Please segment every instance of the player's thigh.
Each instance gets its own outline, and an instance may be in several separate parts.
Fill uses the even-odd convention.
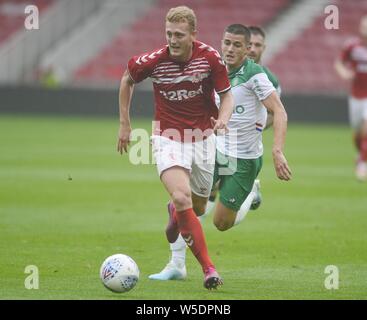
[[[211,189],[210,198],[212,198],[212,202],[214,200],[220,188],[221,181],[221,177],[224,176],[231,175],[236,171],[237,161],[236,159],[228,156],[226,156],[217,150],[216,151],[216,157],[213,178],[213,180]]]
[[[236,217],[237,211],[233,209],[231,209],[226,206],[220,201],[216,204],[213,220],[214,224],[219,230],[224,231],[232,227],[234,224]]]
[[[203,198],[207,198],[209,197],[213,182],[213,178],[215,166],[215,139],[214,134],[203,141],[194,143],[193,147],[192,160],[192,168],[190,182],[191,188],[193,193],[197,196]]]
[[[362,127],[365,114],[364,115],[365,110],[364,105],[366,105],[367,104],[363,102],[367,100],[367,99],[358,99],[351,97],[349,97],[349,119],[351,127],[356,131],[360,131]]]
[[[214,165],[202,165],[198,166],[193,164],[190,180],[190,185],[192,193],[193,207],[197,215],[201,215],[204,214],[207,202],[210,195],[213,178]]]
[[[237,164],[237,168],[236,172],[232,175],[222,176],[219,190],[220,194],[220,202],[227,208],[236,212],[238,211],[252,189],[254,182],[260,171],[262,167],[262,157],[255,159],[238,159]]]
[[[211,190],[211,192],[209,198],[210,201],[214,202],[217,196],[219,189],[219,180],[217,183],[213,183]]]
[[[228,219],[231,219],[232,215],[230,213],[234,212],[234,214],[238,211],[248,195],[250,191],[247,191],[233,176],[226,176],[222,178],[219,190],[219,201],[216,207],[214,216],[219,218],[218,219],[222,221],[228,212]]]
[[[184,168],[191,172],[191,160],[185,153],[184,146],[183,142],[175,141],[162,136],[153,135],[151,139],[154,158],[159,176],[161,177],[162,173],[168,169],[176,166]]]
[[[220,193],[219,201],[216,206],[213,221],[215,225],[219,230],[224,231],[232,227],[234,224],[237,212],[238,212],[242,204],[250,193],[250,191],[246,190],[245,187],[246,184],[251,184],[251,180],[254,181],[254,178],[248,179],[245,181],[241,181],[238,176],[236,179],[234,176],[224,176],[222,178],[219,191]]]
[[[178,210],[183,210],[192,206],[191,197],[190,182],[191,161],[184,152],[184,147],[183,143],[169,139],[165,137],[154,135],[156,136],[152,136],[152,141],[153,153],[157,168],[160,178],[175,204]]]
[[[188,170],[182,167],[178,166],[174,166],[167,169],[162,172],[161,176],[161,180],[166,189],[170,195],[178,211],[184,210],[192,207],[191,195],[190,182],[190,175]]]
[[[363,99],[361,102],[362,112],[362,121],[361,130],[363,135],[367,135],[367,99]]]
[[[211,201],[214,201],[217,195],[219,189],[220,181],[219,171],[220,167],[219,162],[218,164],[216,160],[215,164],[213,176],[213,180],[210,194],[209,199],[211,199]]]

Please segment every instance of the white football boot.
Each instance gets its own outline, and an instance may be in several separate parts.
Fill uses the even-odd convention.
[[[367,163],[362,161],[360,161],[357,163],[356,170],[356,176],[359,181],[367,181]]]
[[[160,280],[164,281],[169,280],[183,280],[186,278],[187,274],[186,267],[184,263],[183,266],[179,266],[174,262],[171,260],[160,273],[149,275],[149,279],[154,280]]]
[[[255,192],[256,195],[252,202],[250,209],[252,210],[256,210],[261,204],[262,200],[262,196],[260,192],[260,180],[258,179],[257,178],[254,182],[253,189],[252,187],[252,192]]]

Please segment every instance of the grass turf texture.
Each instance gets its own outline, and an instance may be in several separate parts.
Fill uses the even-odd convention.
[[[32,117],[2,116],[0,123],[0,299],[367,299],[367,184],[358,183],[354,178],[353,165],[354,152],[349,128],[342,126],[289,126],[286,153],[294,175],[292,182],[287,183],[277,180],[270,155],[272,135],[268,130],[264,135],[266,150],[261,178],[263,199],[262,206],[255,212],[251,212],[240,225],[224,233],[216,230],[209,217],[203,222],[210,254],[224,280],[224,286],[215,292],[209,292],[202,287],[203,275],[191,252],[187,253],[188,280],[161,282],[148,280],[148,275],[160,271],[168,259],[168,247],[164,234],[167,219],[166,204],[168,197],[158,178],[154,165],[132,165],[125,154],[122,158],[116,151],[116,140],[118,125],[117,119]],[[114,294],[103,287],[99,279],[99,269],[103,259],[115,253],[124,253],[132,256],[140,268],[141,276],[135,289],[125,294]],[[324,286],[325,275],[324,270],[327,265],[336,265],[339,269],[340,281],[338,290],[327,290]],[[36,265],[40,271],[39,290],[27,290],[23,284],[27,276],[24,272],[26,265]],[[150,122],[134,120],[133,127],[150,128]]]

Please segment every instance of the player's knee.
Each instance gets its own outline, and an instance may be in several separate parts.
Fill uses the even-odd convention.
[[[210,201],[214,202],[216,198],[217,192],[218,191],[215,190],[211,191],[209,198]]]
[[[196,215],[198,216],[202,216],[205,212],[206,211],[201,208],[202,207],[193,206],[193,209]]]
[[[175,206],[177,211],[184,210],[191,207],[192,205],[190,192],[178,191],[176,191],[171,194],[172,200]]]
[[[204,214],[205,213],[205,209],[206,207],[205,203],[193,203],[193,209],[197,216],[200,216]]]
[[[231,222],[225,219],[221,219],[216,218],[218,219],[214,219],[214,224],[219,231],[225,231],[231,228],[234,225]]]

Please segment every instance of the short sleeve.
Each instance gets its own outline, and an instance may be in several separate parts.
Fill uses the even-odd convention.
[[[253,90],[260,101],[265,100],[272,92],[276,91],[276,90],[271,82],[265,73],[257,73],[249,80],[249,84],[252,90],[252,92]]]
[[[348,40],[344,43],[344,44],[340,54],[340,57],[341,61],[346,62],[344,63],[351,62],[351,53],[353,48],[356,44],[357,43],[357,39],[353,38]]]
[[[211,68],[212,78],[213,83],[215,91],[219,94],[223,93],[231,89],[231,86],[228,77],[226,68],[224,63],[221,57],[218,52],[214,50],[215,51],[212,51],[209,57],[209,63]]]
[[[131,79],[136,83],[140,82],[147,78],[151,75],[153,67],[152,66],[151,60],[147,60],[148,54],[145,55],[137,56],[135,56],[128,61],[127,69],[129,73]]]
[[[353,46],[347,46],[349,47],[344,47],[341,52],[340,57],[341,61],[345,62],[349,62],[350,60],[350,55],[352,47]]]
[[[215,101],[215,103],[218,108],[220,107],[220,97],[215,91],[215,97],[214,95]]]

